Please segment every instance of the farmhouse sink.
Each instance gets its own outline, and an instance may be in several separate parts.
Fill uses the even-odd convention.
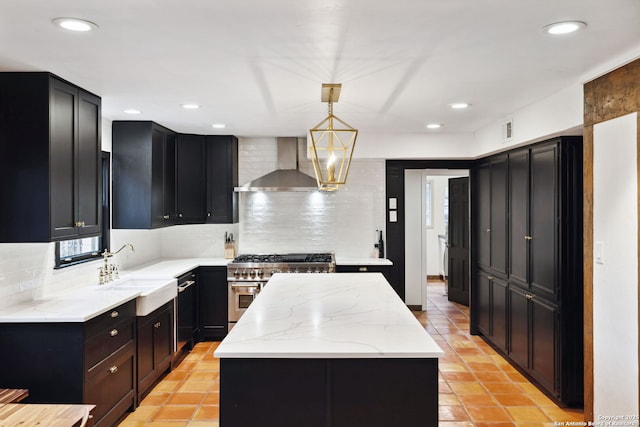
[[[141,292],[136,299],[136,316],[145,316],[149,314],[166,303],[174,299],[177,295],[177,279],[150,279],[131,277],[130,278],[122,279],[111,284],[100,286],[105,290],[137,290]]]

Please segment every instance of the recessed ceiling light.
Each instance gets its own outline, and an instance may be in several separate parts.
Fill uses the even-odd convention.
[[[455,103],[449,104],[449,107],[453,109],[465,109],[469,107],[470,107],[471,104],[462,102],[457,102],[459,103]]]
[[[124,110],[124,113],[133,115],[137,115],[141,114],[141,111],[136,109],[128,109]]]
[[[547,25],[542,29],[547,33],[553,35],[560,35],[572,33],[582,29],[586,27],[586,23],[579,21],[564,21]]]
[[[215,123],[211,125],[213,127],[211,128],[219,129],[223,129],[227,127],[227,125],[222,123]]]
[[[199,109],[200,107],[200,105],[193,103],[185,103],[187,104],[182,104],[182,107],[185,109]]]
[[[98,25],[92,22],[86,20],[75,18],[66,18],[62,17],[53,19],[52,22],[56,25],[67,30],[78,32],[87,32],[98,28]]]
[[[442,127],[443,125],[439,123],[430,123],[425,126],[429,129],[438,129]]]

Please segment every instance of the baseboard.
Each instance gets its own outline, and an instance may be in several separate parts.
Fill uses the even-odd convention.
[[[422,306],[420,305],[407,305],[407,306],[410,310],[417,311],[422,311]]]

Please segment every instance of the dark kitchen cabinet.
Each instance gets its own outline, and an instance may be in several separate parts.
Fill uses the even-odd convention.
[[[503,235],[508,236],[506,274],[491,267],[493,251],[481,237],[487,233],[494,237],[497,225],[494,221],[489,234],[484,229],[484,221],[494,194],[491,190],[493,177],[487,168],[491,160],[481,160],[473,173],[477,190],[472,210],[477,245],[472,255],[475,272],[472,287],[471,332],[479,333],[553,398],[560,403],[572,406],[581,406],[583,398],[583,368],[582,220],[582,139],[578,137],[561,137],[504,153],[500,157],[508,156],[506,182],[508,210],[502,228]],[[507,321],[501,325],[497,319],[505,319],[505,312]]]
[[[113,193],[113,228],[140,229],[158,228],[174,224],[177,218],[176,199],[176,134],[170,130],[150,121],[114,121],[112,125]]]
[[[29,395],[22,403],[76,403],[95,404],[94,419],[96,427],[109,427],[117,424],[135,405],[136,337],[135,300],[131,300],[86,322],[0,324],[0,344],[3,348],[12,350],[0,352],[0,363],[9,369],[0,370],[0,382],[4,387],[29,389]]]
[[[336,273],[340,273],[361,272],[359,273],[375,272],[382,273],[385,278],[394,289],[400,295],[397,283],[397,280],[394,280],[393,269],[391,265],[369,265],[353,264],[349,265],[342,264],[336,265],[335,270]]]
[[[224,135],[222,136],[206,136],[206,143],[206,223],[238,223],[238,193],[233,190],[238,186],[238,140],[235,136]]]
[[[0,145],[0,196],[5,208],[0,211],[0,242],[44,242],[94,236],[101,234],[100,183],[101,123],[101,102],[100,98],[49,73],[35,72],[31,73],[0,73],[0,133],[5,142]]]
[[[504,281],[484,272],[478,272],[476,281],[477,285],[477,302],[479,315],[477,326],[480,332],[496,346],[506,352],[507,346],[507,283]]]
[[[206,215],[206,137],[202,135],[177,134],[176,183],[177,223],[184,224],[205,223]]]
[[[559,218],[558,187],[559,159],[557,143],[519,151],[509,155],[510,168],[509,177],[510,195],[509,199],[511,216],[509,237],[511,250],[510,257],[509,280],[552,300],[557,300],[557,287],[556,254],[558,243]]]
[[[507,155],[499,155],[483,162],[474,170],[475,196],[471,203],[475,202],[475,216],[472,216],[475,222],[475,233],[477,260],[477,265],[486,270],[502,276],[506,275],[507,251]]]
[[[516,287],[510,287],[509,292],[509,329],[510,333],[509,346],[509,356],[520,366],[524,368],[547,390],[557,396],[560,392],[560,382],[558,376],[558,368],[560,361],[559,342],[560,334],[558,320],[558,307],[554,304],[546,301]]]
[[[173,352],[174,316],[173,300],[146,316],[137,317],[137,381],[138,401],[141,401],[151,388],[171,366]]]
[[[198,270],[198,286],[200,334],[200,339],[205,341],[210,340],[220,340],[224,338],[228,331],[228,296],[227,273],[226,267],[200,267]]]

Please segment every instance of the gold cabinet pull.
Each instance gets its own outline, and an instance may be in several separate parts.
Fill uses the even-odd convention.
[[[110,332],[110,336],[113,337],[117,336],[119,332],[118,331],[118,330],[114,328]]]
[[[211,217],[212,213],[211,215],[211,212],[208,212],[207,215],[207,217]]]
[[[160,329],[161,323],[162,322],[158,322],[154,324],[154,328],[158,329],[159,327]]]
[[[535,295],[527,294],[525,295],[526,299],[531,300],[535,297],[533,296]]]
[[[533,239],[532,236],[525,235],[524,238],[524,239],[529,241]]]
[[[166,220],[167,220],[171,217],[168,215],[163,215],[163,219]]]
[[[110,315],[111,318],[117,318],[119,316],[119,312],[115,310],[111,312]]]
[[[491,229],[489,228],[487,228],[486,231],[488,233],[490,233]]]
[[[365,266],[360,266],[362,267],[359,267],[358,271],[363,272],[367,272],[368,270],[369,269]]]
[[[490,280],[494,280],[494,277],[492,276],[487,276],[487,279]]]
[[[118,373],[118,367],[114,365],[109,368],[109,372],[112,374],[116,373],[117,371]]]

